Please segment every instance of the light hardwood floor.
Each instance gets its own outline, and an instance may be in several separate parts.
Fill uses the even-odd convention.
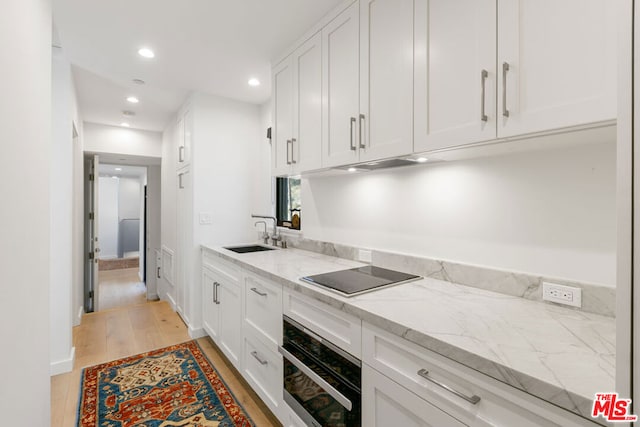
[[[146,287],[144,282],[140,282],[138,274],[139,268],[127,268],[129,269],[106,270],[100,270],[99,276],[98,308],[100,311],[146,303]]]
[[[74,345],[76,349],[76,360],[73,372],[52,377],[51,382],[51,426],[56,427],[68,427],[75,426],[79,391],[80,375],[83,367],[89,366],[190,340],[185,324],[166,302],[151,302],[142,304],[88,314],[83,317],[81,325],[74,328],[73,335]],[[202,348],[238,400],[258,427],[282,426],[237,372],[226,360],[209,337],[197,340]]]

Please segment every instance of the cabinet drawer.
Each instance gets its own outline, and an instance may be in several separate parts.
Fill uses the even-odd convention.
[[[245,275],[244,290],[245,301],[244,320],[245,328],[250,329],[257,334],[276,350],[278,345],[282,344],[282,286],[252,275]]]
[[[208,250],[204,249],[202,253],[202,266],[208,268],[221,275],[225,278],[239,284],[242,278],[242,269],[239,267],[212,254]]]
[[[583,424],[585,420],[517,390],[459,364],[429,350],[368,324],[364,323],[362,331],[362,349],[364,362],[405,388],[466,424],[477,426],[502,425],[516,425],[520,427],[551,426],[559,425],[572,426]],[[481,399],[474,404],[461,396],[471,397],[476,396]],[[452,390],[447,390],[435,382],[445,385]],[[419,372],[433,380],[422,377]]]
[[[283,311],[285,315],[296,321],[314,333],[326,339],[335,345],[360,359],[361,353],[361,342],[362,324],[361,320],[314,299],[306,297],[298,293],[285,291],[284,296]]]
[[[271,350],[254,337],[252,333],[245,335],[243,352],[244,358],[243,369],[245,378],[251,385],[254,390],[271,410],[276,415],[282,413],[283,397],[283,373],[282,358],[280,354]]]

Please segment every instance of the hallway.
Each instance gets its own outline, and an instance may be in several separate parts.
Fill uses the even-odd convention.
[[[147,290],[144,282],[140,282],[138,274],[139,269],[137,268],[131,268],[111,270],[100,270],[99,277],[98,307],[100,311],[142,304],[147,302],[146,296]]]

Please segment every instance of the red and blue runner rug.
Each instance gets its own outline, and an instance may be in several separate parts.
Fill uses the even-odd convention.
[[[82,371],[77,427],[255,427],[246,412],[238,403],[218,373],[209,361],[195,340],[87,368]]]

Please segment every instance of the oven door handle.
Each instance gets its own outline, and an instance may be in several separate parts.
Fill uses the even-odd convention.
[[[351,401],[311,369],[284,348],[279,345],[278,350],[281,355],[295,366],[313,381],[322,388],[332,397],[350,412],[354,406]]]

